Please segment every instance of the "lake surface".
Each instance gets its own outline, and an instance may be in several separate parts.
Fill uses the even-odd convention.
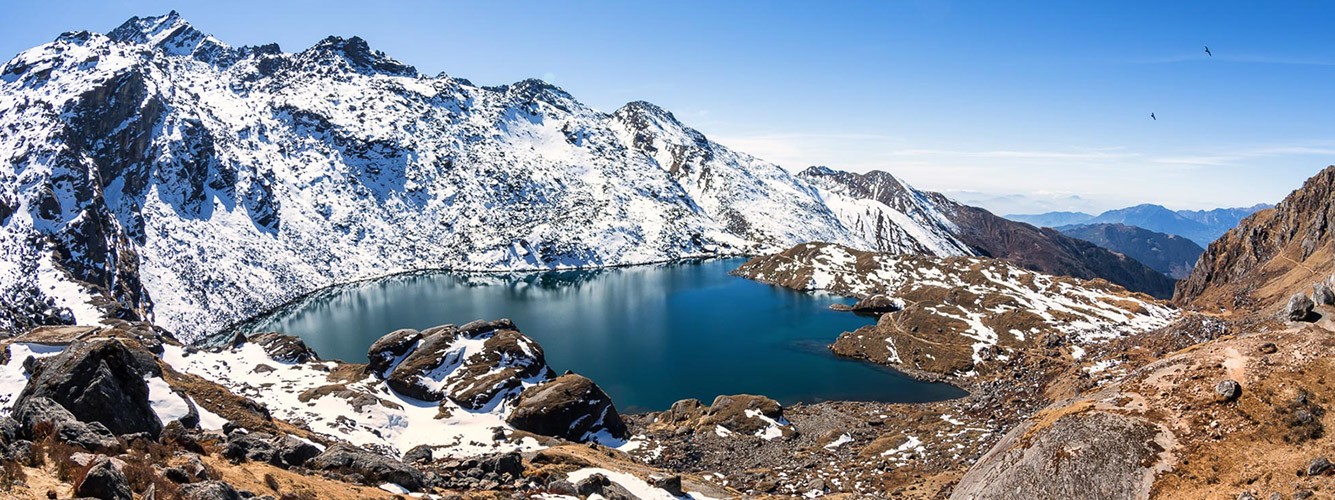
[[[920,382],[888,368],[833,356],[826,347],[842,332],[873,323],[873,319],[827,309],[835,301],[850,303],[847,299],[780,288],[728,275],[745,259],[720,259],[694,262],[599,270],[496,275],[438,273],[406,275],[329,290],[250,325],[249,331],[277,331],[299,336],[323,358],[365,363],[367,347],[384,334],[400,328],[422,329],[445,323],[461,324],[477,319],[511,318],[521,331],[542,344],[548,364],[559,373],[568,369],[589,377],[609,393],[621,412],[662,411],[679,399],[696,398],[708,404],[717,394],[763,394],[786,404],[832,400],[918,402],[962,397],[963,391],[950,385]]]

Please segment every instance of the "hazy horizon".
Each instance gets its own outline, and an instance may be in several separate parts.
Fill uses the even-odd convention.
[[[1322,25],[1335,6],[1315,2],[1275,5],[1234,2],[1102,5],[1038,2],[1017,6],[978,2],[911,2],[823,5],[800,3],[757,6],[685,2],[629,5],[601,2],[484,4],[310,2],[185,4],[153,0],[14,5],[0,24],[0,51],[5,58],[73,30],[108,31],[133,15],[159,15],[174,9],[199,29],[235,46],[277,42],[287,51],[299,51],[330,34],[365,37],[373,47],[430,75],[442,72],[492,86],[535,76],[553,82],[594,108],[610,112],[629,100],[646,100],[660,105],[719,143],[798,171],[813,164],[854,171],[885,170],[920,188],[937,191],[1001,214],[1063,210],[1093,212],[1151,202],[1175,209],[1202,209],[1276,202],[1335,159],[1335,110],[1322,86],[1335,74],[1335,35]]]

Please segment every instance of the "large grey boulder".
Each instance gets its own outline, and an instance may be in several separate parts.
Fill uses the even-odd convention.
[[[1319,282],[1314,284],[1312,298],[1313,302],[1318,305],[1327,305],[1325,306],[1335,305],[1335,292],[1325,282]]]
[[[235,462],[246,461],[263,462],[283,468],[301,466],[319,454],[320,450],[311,444],[290,436],[278,436],[261,432],[234,432],[227,435],[227,441],[222,453],[224,457]]]
[[[133,495],[128,480],[122,471],[114,464],[110,458],[103,456],[96,459],[82,479],[76,486],[74,492],[76,496],[95,498],[106,500],[133,500]]]
[[[60,354],[45,360],[37,366],[27,385],[16,399],[15,407],[22,406],[27,399],[39,397],[48,398],[62,406],[81,422],[99,422],[116,435],[144,432],[156,439],[163,426],[149,404],[149,390],[145,377],[161,377],[161,370],[151,353],[130,348],[115,338],[75,342]]]
[[[179,497],[183,500],[243,500],[244,497],[231,485],[222,481],[206,481],[197,483],[182,485],[180,488]]]
[[[1312,300],[1304,294],[1300,293],[1292,296],[1285,309],[1285,315],[1291,321],[1309,321],[1313,315],[1313,310],[1315,306]]]
[[[576,374],[567,374],[523,390],[507,418],[508,423],[518,429],[542,435],[555,437],[578,442],[590,439],[597,433],[604,432],[615,438],[627,438],[628,431],[609,396],[591,380]]]
[[[397,460],[345,444],[340,443],[330,447],[319,455],[305,463],[304,467],[311,470],[337,472],[343,474],[357,474],[363,477],[367,484],[395,483],[410,490],[420,490],[426,483],[425,475],[420,471]]]

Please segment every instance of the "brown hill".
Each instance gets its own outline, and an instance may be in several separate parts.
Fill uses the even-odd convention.
[[[1208,312],[1272,313],[1282,307],[1290,295],[1300,292],[1311,292],[1314,283],[1324,281],[1335,269],[1330,233],[1335,217],[1335,166],[1330,166],[1312,177],[1275,207],[1253,214],[1209,246],[1193,272],[1177,286],[1173,301],[1180,305],[1195,307]]]

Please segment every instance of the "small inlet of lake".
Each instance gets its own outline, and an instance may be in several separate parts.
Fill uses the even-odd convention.
[[[510,318],[523,333],[542,344],[548,364],[559,373],[570,369],[599,383],[622,412],[662,411],[678,400],[692,397],[709,404],[718,394],[763,394],[785,404],[839,400],[898,402],[928,402],[964,396],[965,392],[948,384],[920,382],[887,367],[836,357],[826,348],[840,333],[871,324],[874,319],[828,309],[830,303],[851,301],[833,296],[793,291],[729,275],[745,259],[720,259],[638,267],[520,274],[460,274],[445,272],[404,275],[329,290],[249,324],[248,331],[278,331],[300,337],[324,358],[365,363],[368,346],[384,334],[402,328],[422,329],[445,323],[461,324],[477,319]]]

